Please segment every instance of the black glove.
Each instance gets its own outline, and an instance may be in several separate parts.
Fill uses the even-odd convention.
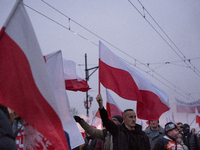
[[[79,122],[83,119],[78,116],[74,116],[74,118],[76,122]]]

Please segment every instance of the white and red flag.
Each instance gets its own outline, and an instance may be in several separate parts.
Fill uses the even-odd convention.
[[[99,110],[98,110],[92,120],[92,124],[91,125],[93,128],[102,129],[102,121],[100,115]]]
[[[70,138],[70,144],[72,149],[84,143],[84,139],[83,139],[81,134],[73,117],[71,112],[70,111],[70,106],[67,94],[65,88],[65,83],[63,67],[63,62],[62,53],[59,49],[59,51],[49,54],[45,56],[46,64],[48,73],[51,83],[55,97],[55,101],[54,103],[50,103],[51,107],[55,110],[61,120],[64,131],[68,133]]]
[[[109,89],[113,91],[121,97],[125,99],[130,100],[137,101],[137,114],[138,118],[142,119],[151,120],[158,120],[161,115],[165,112],[169,110],[169,105],[166,99],[170,99],[169,98],[165,92],[151,83],[146,77],[128,65],[113,53],[105,46],[100,42],[99,43],[99,80],[105,88]]]
[[[175,97],[176,103],[176,109],[178,113],[195,113],[195,109],[196,107],[199,112],[200,110],[200,99],[196,101],[192,102],[185,102],[180,100],[176,98]]]
[[[197,108],[195,108],[196,121],[196,123],[198,123],[200,127],[200,117],[200,116],[199,116]]]
[[[106,88],[106,95],[107,99],[106,108],[108,115],[109,118],[111,119],[114,115],[118,115],[123,117],[123,112],[122,111],[114,100],[112,96],[110,94]]]
[[[57,150],[67,150],[69,149],[68,145],[63,128],[62,123],[56,111],[50,106],[56,104],[55,98],[48,75],[43,56],[41,51],[35,34],[29,18],[27,13],[24,7],[22,0],[18,0],[14,6],[10,14],[0,32],[0,71],[0,103],[10,108],[16,112],[20,116],[29,124],[48,139],[53,145]]]
[[[76,63],[74,61],[63,59],[64,75],[65,80],[65,84],[66,90],[79,91],[85,92],[89,90],[90,89],[89,86],[86,81],[78,76],[77,77],[76,70]]]

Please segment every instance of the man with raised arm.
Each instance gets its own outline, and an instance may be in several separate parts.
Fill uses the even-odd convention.
[[[123,113],[123,118],[124,122],[122,124],[118,125],[117,125],[112,121],[108,118],[108,115],[106,110],[104,109],[103,104],[103,100],[100,94],[98,94],[96,98],[97,101],[99,105],[99,110],[102,120],[103,123],[106,128],[113,136],[113,150],[150,150],[150,147],[149,140],[145,133],[142,131],[142,127],[140,125],[136,124],[136,115],[133,109],[126,109]]]

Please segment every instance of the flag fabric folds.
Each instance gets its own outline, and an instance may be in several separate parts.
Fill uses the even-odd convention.
[[[170,99],[169,98],[165,92],[151,83],[147,78],[133,68],[128,65],[124,62],[99,41],[99,80],[105,88],[109,89],[113,91],[121,97],[125,99],[130,100],[137,101],[137,114],[138,118],[142,119],[151,120],[158,120],[162,113],[166,112],[169,108],[169,104],[167,103],[166,99]]]
[[[197,108],[195,108],[196,121],[197,124],[198,122],[199,126],[200,128],[200,116],[199,116]]]
[[[66,90],[79,91],[85,92],[89,90],[90,89],[89,86],[86,81],[78,76],[77,77],[76,70],[76,63],[74,61],[63,59],[64,75],[65,80],[65,84]]]
[[[84,143],[84,140],[79,130],[70,110],[70,106],[67,94],[65,88],[65,83],[63,67],[63,62],[62,53],[59,49],[59,51],[46,55],[45,56],[46,64],[48,73],[51,83],[55,97],[55,102],[50,104],[53,109],[57,111],[56,112],[61,120],[64,131],[68,133],[70,138],[70,144],[72,149]]]
[[[68,144],[64,134],[63,127],[58,115],[55,110],[51,106],[51,104],[55,104],[55,97],[53,93],[43,57],[35,34],[29,18],[21,0],[18,0],[14,6],[8,18],[5,23],[0,32],[0,92],[0,103],[12,109],[28,123],[32,126],[39,132],[47,138],[54,146],[58,150],[68,150]]]
[[[110,94],[106,88],[106,95],[107,99],[106,108],[108,115],[109,118],[111,119],[114,115],[118,115],[123,117],[123,113],[117,104],[114,100],[112,96]]]
[[[196,101],[192,102],[185,102],[180,100],[176,98],[175,97],[176,103],[176,109],[178,113],[195,113],[195,109],[196,107],[199,112],[200,110],[200,99]]]

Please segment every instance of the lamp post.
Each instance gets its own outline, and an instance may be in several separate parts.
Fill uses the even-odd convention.
[[[85,79],[88,84],[89,78],[99,67],[99,66],[94,67],[90,68],[87,68],[87,55],[85,52],[85,72],[86,78]],[[92,100],[93,100],[93,97],[90,97],[89,101],[88,98],[89,98],[88,91],[86,91],[86,107],[85,105],[87,117],[89,117],[89,108],[90,108]],[[89,73],[90,70],[94,70],[93,71],[90,75]],[[89,106],[88,102],[90,102],[90,106]]]

